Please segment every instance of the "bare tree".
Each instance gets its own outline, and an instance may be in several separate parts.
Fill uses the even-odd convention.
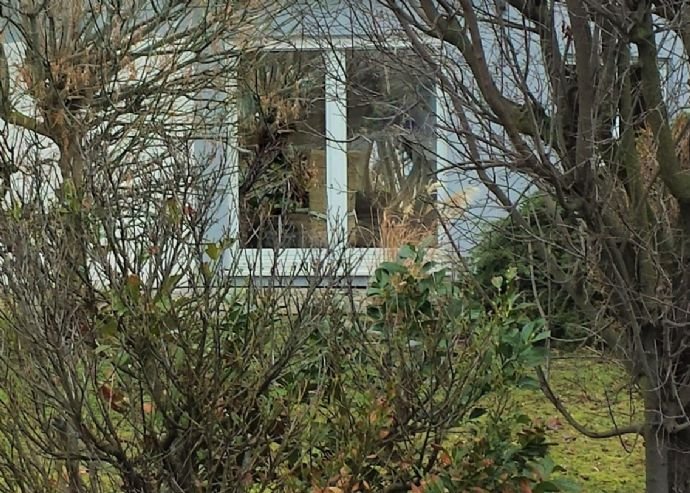
[[[402,258],[376,273],[368,312],[362,313],[349,286],[343,249],[323,245],[327,258],[306,256],[298,267],[304,289],[261,288],[261,282],[235,265],[234,245],[280,248],[324,239],[322,216],[312,230],[304,216],[325,212],[324,188],[312,187],[309,177],[323,172],[323,153],[312,141],[326,137],[305,114],[322,97],[323,80],[298,63],[299,53],[265,71],[265,57],[255,49],[263,32],[281,22],[281,5],[275,2],[237,1],[182,2],[168,1],[82,2],[29,0],[0,2],[0,182],[3,191],[0,225],[0,491],[126,492],[137,493],[260,491],[405,491],[440,478],[457,483],[455,470],[473,469],[464,458],[456,464],[444,447],[454,430],[483,412],[480,402],[495,385],[520,379],[539,334],[503,322],[501,304],[463,316],[472,302],[419,252],[407,247]],[[317,239],[270,238],[240,224],[240,238],[228,237],[226,214],[244,214],[227,208],[233,180],[240,194],[240,209],[268,207],[253,218],[261,228],[274,219],[289,220]],[[429,165],[404,142],[413,172],[408,180],[390,170],[382,172],[392,198],[374,200],[376,208],[392,202],[399,212],[425,210],[411,198],[429,199],[421,169]],[[543,432],[527,429],[528,443],[514,454],[520,459],[496,466],[495,484],[515,486],[531,472],[528,462],[544,455]],[[517,338],[509,363],[498,350]],[[393,140],[377,135],[381,148],[393,146]],[[470,474],[459,479],[471,487],[476,479]],[[401,125],[399,113],[383,117]],[[232,126],[232,111],[243,117]]]
[[[266,452],[278,432],[286,451],[305,413],[286,418],[277,407],[262,407],[265,395],[285,372],[329,308],[297,315],[299,322],[291,329],[292,312],[283,313],[288,294],[279,290],[257,299],[253,289],[237,290],[224,268],[223,254],[227,241],[218,217],[219,199],[228,192],[227,112],[238,53],[247,45],[247,31],[274,20],[277,12],[258,2],[202,2],[197,5],[175,2],[28,2],[1,3],[0,82],[3,205],[1,214],[3,323],[0,488],[6,491],[219,491],[269,479],[278,455]],[[286,337],[276,338],[273,322],[280,313]],[[266,304],[259,318],[249,309]],[[303,295],[305,304],[314,298],[314,289]]]
[[[594,438],[641,432],[646,442],[647,491],[651,493],[690,492],[690,439],[688,341],[689,314],[688,261],[690,182],[688,176],[688,118],[681,110],[687,100],[688,6],[681,1],[557,1],[510,0],[499,2],[464,0],[379,1],[365,7],[360,16],[372,39],[382,45],[390,38],[405,39],[425,64],[425,72],[434,74],[445,95],[449,118],[439,124],[440,131],[450,134],[454,152],[448,165],[462,174],[473,174],[508,213],[533,255],[531,268],[540,270],[572,299],[594,335],[603,339],[627,366],[631,380],[645,398],[644,422],[607,430],[590,430],[585,424],[575,423],[580,431]],[[545,198],[546,209],[560,242],[554,244],[520,213],[514,199],[493,173],[499,168],[521,177]],[[577,261],[565,267],[557,262],[556,250],[565,250]]]

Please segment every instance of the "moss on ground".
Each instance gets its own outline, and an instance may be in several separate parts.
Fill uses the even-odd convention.
[[[555,462],[565,468],[564,475],[578,483],[582,488],[583,493],[627,493],[644,491],[644,445],[641,437],[633,435],[607,439],[590,439],[579,433],[567,423],[540,391],[520,393],[519,400],[525,414],[544,420],[552,446],[551,455]],[[571,414],[582,424],[596,431],[610,430],[613,426],[612,416],[618,426],[624,426],[638,419],[643,412],[639,397],[631,393],[625,385],[626,377],[622,368],[612,361],[607,361],[594,351],[581,351],[576,353],[562,353],[553,358],[549,370],[549,378],[553,388],[567,406]]]

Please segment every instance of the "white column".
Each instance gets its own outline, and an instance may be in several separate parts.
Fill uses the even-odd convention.
[[[216,242],[229,238],[237,238],[239,234],[238,211],[238,162],[236,128],[237,128],[235,103],[227,105],[224,99],[229,96],[234,98],[234,90],[223,93],[211,94],[209,89],[207,97],[215,107],[209,115],[199,115],[216,121],[220,128],[213,130],[207,135],[193,143],[193,151],[200,164],[206,167],[206,171],[210,176],[214,176],[217,196],[211,203],[208,213],[211,223],[204,239],[209,242]],[[225,112],[227,107],[228,111],[224,118],[220,118],[220,113]],[[224,266],[228,266],[227,254],[224,258]],[[211,191],[202,191],[203,194]]]
[[[345,247],[347,235],[347,106],[346,75],[345,69],[346,57],[343,51],[333,49],[325,54],[326,60],[326,79],[325,83],[326,95],[325,111],[326,117],[326,167],[328,218],[328,237],[329,245],[341,247]]]
[[[204,168],[203,172],[217,189],[201,191],[202,196],[211,193],[215,194],[207,212],[210,223],[204,239],[208,243],[236,237],[237,231],[236,216],[238,212],[233,200],[237,190],[236,165],[236,143],[232,136],[236,130],[236,113],[234,104],[228,104],[228,98],[235,98],[235,84],[233,79],[225,89],[203,88],[197,96],[197,111],[195,115],[197,128],[202,134],[192,143],[192,150],[199,165]],[[208,63],[198,64],[195,68],[200,74],[204,69],[216,68],[217,62],[209,61]],[[207,54],[212,55],[212,47]]]
[[[237,100],[238,94],[237,81],[233,78],[230,82],[230,90],[228,91],[233,103],[228,105],[229,109],[226,123],[227,127],[227,142],[225,155],[228,165],[228,189],[225,205],[228,211],[228,233],[231,238],[239,240],[239,178],[238,127],[239,123],[238,116],[238,107]]]
[[[449,181],[452,179],[448,171],[440,171],[449,168],[450,149],[449,140],[450,137],[449,132],[446,128],[450,127],[449,122],[448,99],[440,84],[436,82],[435,97],[435,139],[436,167],[437,173],[436,178],[441,185],[437,192],[437,202],[443,202],[449,199],[450,192],[448,188]],[[448,240],[446,233],[439,222],[437,234],[439,248],[443,250],[445,244]]]

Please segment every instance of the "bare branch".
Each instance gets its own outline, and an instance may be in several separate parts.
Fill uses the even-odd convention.
[[[568,410],[562,401],[552,390],[542,368],[538,367],[536,371],[543,391],[546,396],[566,420],[572,426],[580,433],[590,438],[599,439],[604,439],[629,434],[641,434],[644,430],[644,424],[635,424],[622,427],[617,427],[613,429],[605,431],[595,431],[591,430],[577,421]]]

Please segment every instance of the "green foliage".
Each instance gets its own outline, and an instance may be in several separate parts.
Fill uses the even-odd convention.
[[[477,297],[464,281],[455,282],[419,248],[403,247],[397,260],[381,264],[370,282],[363,312],[348,292],[325,289],[222,289],[211,283],[224,248],[203,246],[203,253],[209,260],[191,293],[181,293],[182,275],[169,275],[155,286],[133,273],[115,280],[96,316],[88,320],[88,339],[56,358],[51,345],[27,336],[29,321],[14,328],[13,348],[31,347],[30,358],[12,361],[14,377],[4,378],[0,437],[12,446],[0,452],[0,475],[14,484],[39,484],[48,491],[60,477],[65,444],[49,430],[57,422],[80,447],[77,465],[96,453],[82,482],[109,491],[165,491],[172,483],[186,491],[320,492],[427,491],[442,487],[452,491],[569,491],[553,477],[543,430],[518,413],[512,396],[516,390],[533,388],[532,368],[545,360],[540,341],[549,336],[540,321],[526,319],[513,287],[515,272],[507,271],[494,281],[501,291],[489,306],[477,303]],[[28,466],[10,469],[9,460],[21,451]],[[46,395],[45,375],[56,375]],[[48,428],[30,426],[46,421]],[[68,402],[70,395],[84,396]]]
[[[451,281],[445,270],[425,258],[425,251],[406,246],[396,261],[382,263],[375,273],[367,292],[367,313],[344,331],[334,333],[332,325],[317,343],[327,348],[325,358],[333,379],[325,402],[319,403],[301,454],[299,474],[288,474],[283,480],[283,491],[303,491],[310,485],[319,485],[314,491],[379,491],[405,484],[412,491],[471,491],[511,491],[509,488],[528,487],[535,491],[570,491],[566,484],[548,480],[554,467],[550,464],[542,429],[529,426],[524,417],[514,411],[510,396],[515,388],[531,388],[530,369],[543,362],[544,350],[536,345],[548,335],[540,323],[512,317],[518,298],[508,290],[489,309],[476,303],[468,287]]]
[[[525,200],[520,207],[520,212],[529,225],[529,230],[524,230],[513,221],[509,216],[495,221],[486,228],[479,243],[472,252],[473,273],[482,286],[489,295],[493,295],[500,290],[494,283],[495,279],[509,269],[514,269],[516,274],[516,288],[522,295],[524,299],[532,303],[532,307],[524,306],[527,310],[526,315],[537,319],[540,315],[536,305],[537,301],[549,318],[551,331],[554,338],[569,340],[580,340],[588,335],[573,300],[565,291],[562,286],[552,280],[529,245],[536,237],[542,246],[549,248],[561,269],[570,275],[581,275],[575,256],[573,246],[564,244],[564,235],[555,228],[552,214],[546,206],[542,197],[535,195]]]
[[[555,465],[547,454],[548,446],[544,427],[532,421],[525,415],[514,412],[495,420],[491,419],[483,423],[474,423],[468,427],[465,437],[440,458],[449,466],[437,475],[434,482],[436,488],[427,491],[467,491],[500,492],[518,491],[525,492],[576,492],[580,489],[573,483],[563,478],[554,478],[553,474],[564,469]]]

